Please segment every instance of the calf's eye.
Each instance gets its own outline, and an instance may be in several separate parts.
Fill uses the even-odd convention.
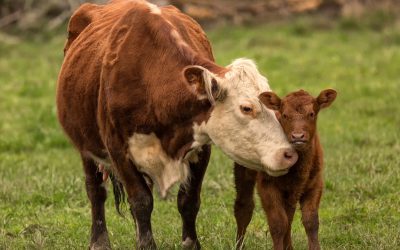
[[[312,118],[314,118],[315,114],[316,113],[312,112],[310,114],[309,112],[309,117]]]
[[[245,114],[251,114],[253,112],[253,108],[249,106],[247,106],[241,105],[240,108],[241,112]]]
[[[285,114],[283,114],[283,118],[286,119],[289,117]]]

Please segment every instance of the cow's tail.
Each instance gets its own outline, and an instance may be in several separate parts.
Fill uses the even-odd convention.
[[[123,185],[116,177],[115,175],[111,173],[110,176],[111,182],[112,182],[114,198],[115,202],[115,206],[118,213],[120,215],[123,217],[124,217],[121,211],[121,207],[120,205],[125,202],[125,193]]]

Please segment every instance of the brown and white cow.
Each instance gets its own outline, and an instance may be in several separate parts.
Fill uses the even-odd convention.
[[[153,205],[153,198],[149,182],[155,183],[163,197],[175,182],[181,182],[178,198],[178,208],[183,221],[183,246],[200,248],[196,233],[195,222],[200,204],[200,188],[210,155],[210,144],[214,143],[236,162],[256,170],[266,171],[272,175],[282,175],[296,162],[297,154],[288,142],[273,112],[262,106],[258,98],[259,94],[270,89],[266,79],[260,74],[252,61],[245,59],[237,59],[230,66],[222,67],[215,64],[210,44],[201,28],[196,22],[173,7],[158,7],[143,1],[129,1],[117,0],[105,5],[84,4],[71,17],[68,29],[68,39],[64,49],[65,57],[58,80],[57,101],[59,121],[68,136],[79,151],[82,159],[86,176],[86,188],[92,208],[92,229],[90,245],[92,249],[108,249],[110,245],[106,227],[104,206],[106,191],[103,185],[102,174],[98,170],[99,165],[106,166],[123,185],[136,223],[137,241],[138,248],[155,248],[150,222]]]

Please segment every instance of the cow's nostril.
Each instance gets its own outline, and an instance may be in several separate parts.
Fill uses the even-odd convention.
[[[291,167],[297,160],[298,159],[298,155],[296,151],[292,149],[287,149],[283,152],[283,156],[285,161],[288,166],[286,167]]]
[[[291,159],[294,155],[294,153],[290,151],[285,151],[284,153],[284,157],[287,159]]]

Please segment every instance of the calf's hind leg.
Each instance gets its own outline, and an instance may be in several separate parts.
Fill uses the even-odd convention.
[[[85,181],[87,194],[89,199],[91,203],[92,223],[91,231],[90,250],[104,250],[111,249],[110,243],[106,226],[105,215],[105,209],[104,204],[106,199],[107,193],[106,189],[103,185],[102,173],[97,171],[97,166],[93,160],[83,155],[81,156],[85,173]]]
[[[236,193],[236,198],[234,206],[234,212],[237,225],[236,246],[237,249],[242,249],[243,245],[244,236],[247,228],[251,220],[254,208],[254,187],[255,185],[257,172],[253,170],[247,169],[239,164],[235,163],[234,169],[234,173]]]
[[[196,228],[196,219],[200,206],[200,197],[201,187],[204,175],[208,164],[211,151],[209,146],[204,146],[198,156],[198,162],[190,164],[190,169],[189,182],[185,185],[181,185],[178,194],[177,204],[182,220],[183,225],[182,232],[182,244],[183,248],[196,249],[200,249],[201,247],[197,237]]]

